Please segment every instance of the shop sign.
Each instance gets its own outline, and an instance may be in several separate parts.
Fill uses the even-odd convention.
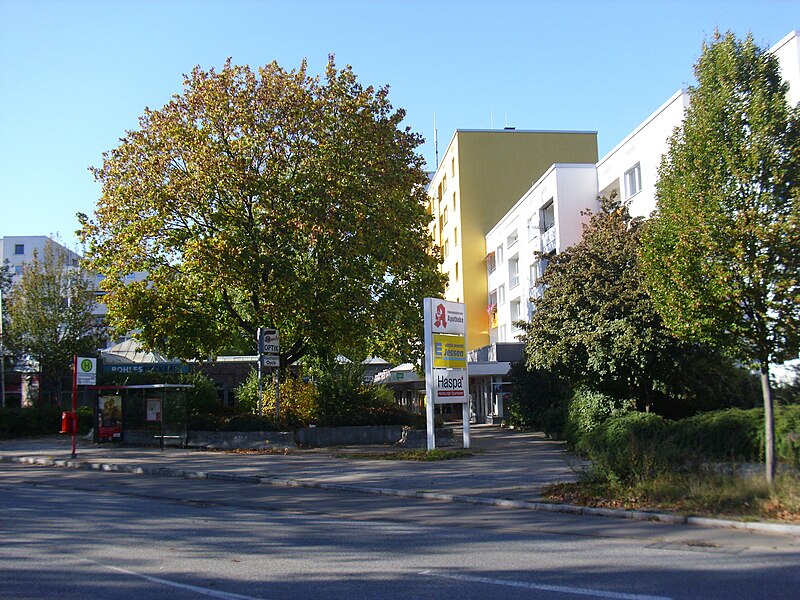
[[[434,397],[434,404],[445,404],[462,403],[468,401],[468,378],[466,369],[433,369]]]
[[[465,337],[462,335],[445,335],[433,333],[433,341],[432,348],[433,368],[453,368],[466,369],[467,365],[467,357]]]

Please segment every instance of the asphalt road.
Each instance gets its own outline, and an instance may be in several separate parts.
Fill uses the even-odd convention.
[[[220,481],[149,477],[1,464],[0,469],[0,598],[207,598],[324,599],[397,598],[474,599],[613,598],[647,600],[658,598],[800,598],[800,545],[795,538],[693,527],[514,510],[300,488],[284,488]]]

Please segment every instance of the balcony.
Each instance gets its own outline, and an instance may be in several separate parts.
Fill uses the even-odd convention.
[[[554,252],[556,249],[556,227],[553,225],[548,229],[543,232],[541,236],[541,253],[547,253]]]

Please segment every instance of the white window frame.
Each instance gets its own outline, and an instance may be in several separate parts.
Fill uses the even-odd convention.
[[[511,258],[508,261],[509,285],[509,289],[515,289],[519,284],[519,257],[520,256],[516,255]]]
[[[640,163],[637,162],[634,166],[625,172],[624,177],[626,199],[630,198],[640,192],[642,188],[641,173],[641,168]]]
[[[518,239],[518,231],[519,230],[515,229],[507,236],[506,245],[509,249],[510,248],[517,243]]]

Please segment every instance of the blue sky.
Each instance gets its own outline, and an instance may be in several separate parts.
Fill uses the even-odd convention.
[[[258,66],[276,60],[285,68],[294,68],[307,57],[311,74],[321,72],[331,52],[339,65],[350,64],[363,84],[389,85],[392,104],[407,109],[406,124],[427,138],[420,150],[432,168],[434,162],[433,129],[435,116],[441,153],[456,128],[502,128],[598,131],[601,157],[680,87],[692,83],[692,68],[703,42],[717,28],[743,36],[750,30],[759,44],[769,47],[800,25],[800,13],[796,0],[724,1],[625,1],[315,0],[161,0],[0,0],[0,235],[56,235],[75,248],[76,212],[92,213],[100,191],[87,167],[101,164],[103,152],[114,148],[125,131],[135,128],[144,107],[159,108],[182,88],[182,76],[196,65],[219,68],[230,55],[234,63]]]

